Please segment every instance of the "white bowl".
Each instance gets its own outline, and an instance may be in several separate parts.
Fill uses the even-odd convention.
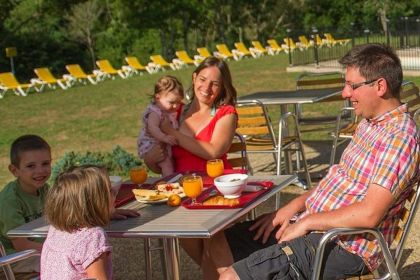
[[[113,192],[117,194],[121,186],[122,182],[122,178],[119,176],[109,176],[111,183],[111,187],[113,191]]]
[[[240,197],[242,192],[244,189],[247,183],[248,175],[246,174],[227,174],[229,175],[224,175],[217,177],[214,179],[214,183],[219,192],[224,195],[224,197],[229,199],[236,198]]]

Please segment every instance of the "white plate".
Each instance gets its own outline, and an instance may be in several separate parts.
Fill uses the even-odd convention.
[[[163,199],[157,200],[152,200],[140,199],[139,197],[135,196],[136,200],[142,203],[147,204],[159,204],[164,203],[168,201],[168,197]],[[181,198],[184,198],[185,197],[185,193],[182,193],[178,194]]]

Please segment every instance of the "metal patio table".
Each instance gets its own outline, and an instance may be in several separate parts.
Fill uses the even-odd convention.
[[[332,97],[338,96],[342,92],[343,87],[336,87],[332,88],[308,89],[293,90],[277,91],[269,91],[257,92],[242,96],[237,99],[240,101],[247,101],[258,100],[265,105],[278,105],[297,104],[314,103],[319,102]]]
[[[113,221],[105,229],[109,237],[126,238],[164,238],[164,252],[168,259],[167,270],[169,279],[179,279],[179,261],[177,251],[177,238],[209,238],[240,218],[259,205],[296,180],[296,175],[284,175],[278,176],[270,175],[266,176],[262,176],[250,176],[249,181],[264,181],[269,180],[273,182],[274,186],[243,208],[229,209],[202,209],[190,210],[183,207],[177,207],[175,208],[164,205],[149,205],[140,210],[141,216],[122,220],[117,220]],[[48,227],[44,217],[38,219],[7,232],[9,237],[47,237]],[[141,205],[136,201],[132,201],[130,207],[136,204]]]

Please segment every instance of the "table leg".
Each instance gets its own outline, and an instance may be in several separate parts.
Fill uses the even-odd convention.
[[[177,246],[178,242],[177,238],[165,238],[164,241],[164,250],[167,257],[167,279],[179,280],[179,259]]]

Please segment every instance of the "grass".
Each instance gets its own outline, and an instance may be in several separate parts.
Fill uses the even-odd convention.
[[[96,85],[76,86],[65,91],[60,89],[31,94],[26,97],[19,97],[8,93],[0,102],[0,167],[0,188],[13,178],[7,169],[9,162],[9,151],[12,141],[19,136],[25,134],[38,134],[47,140],[52,148],[53,160],[59,158],[69,151],[109,151],[117,144],[132,153],[136,154],[136,140],[140,126],[140,116],[149,102],[155,82],[163,73],[158,74],[137,76],[124,80],[119,78],[105,81]],[[235,86],[240,96],[256,91],[286,89],[294,89],[297,73],[286,73],[287,55],[261,57],[260,59],[249,59],[229,62]],[[176,76],[182,81],[184,88],[190,87],[193,67],[178,70],[165,72]],[[336,110],[340,107],[336,105],[315,104],[311,107],[311,111],[321,111],[328,112],[332,110],[330,106]],[[278,114],[277,108],[272,109],[273,118],[277,118]],[[420,78],[415,78],[416,82],[420,84]]]

